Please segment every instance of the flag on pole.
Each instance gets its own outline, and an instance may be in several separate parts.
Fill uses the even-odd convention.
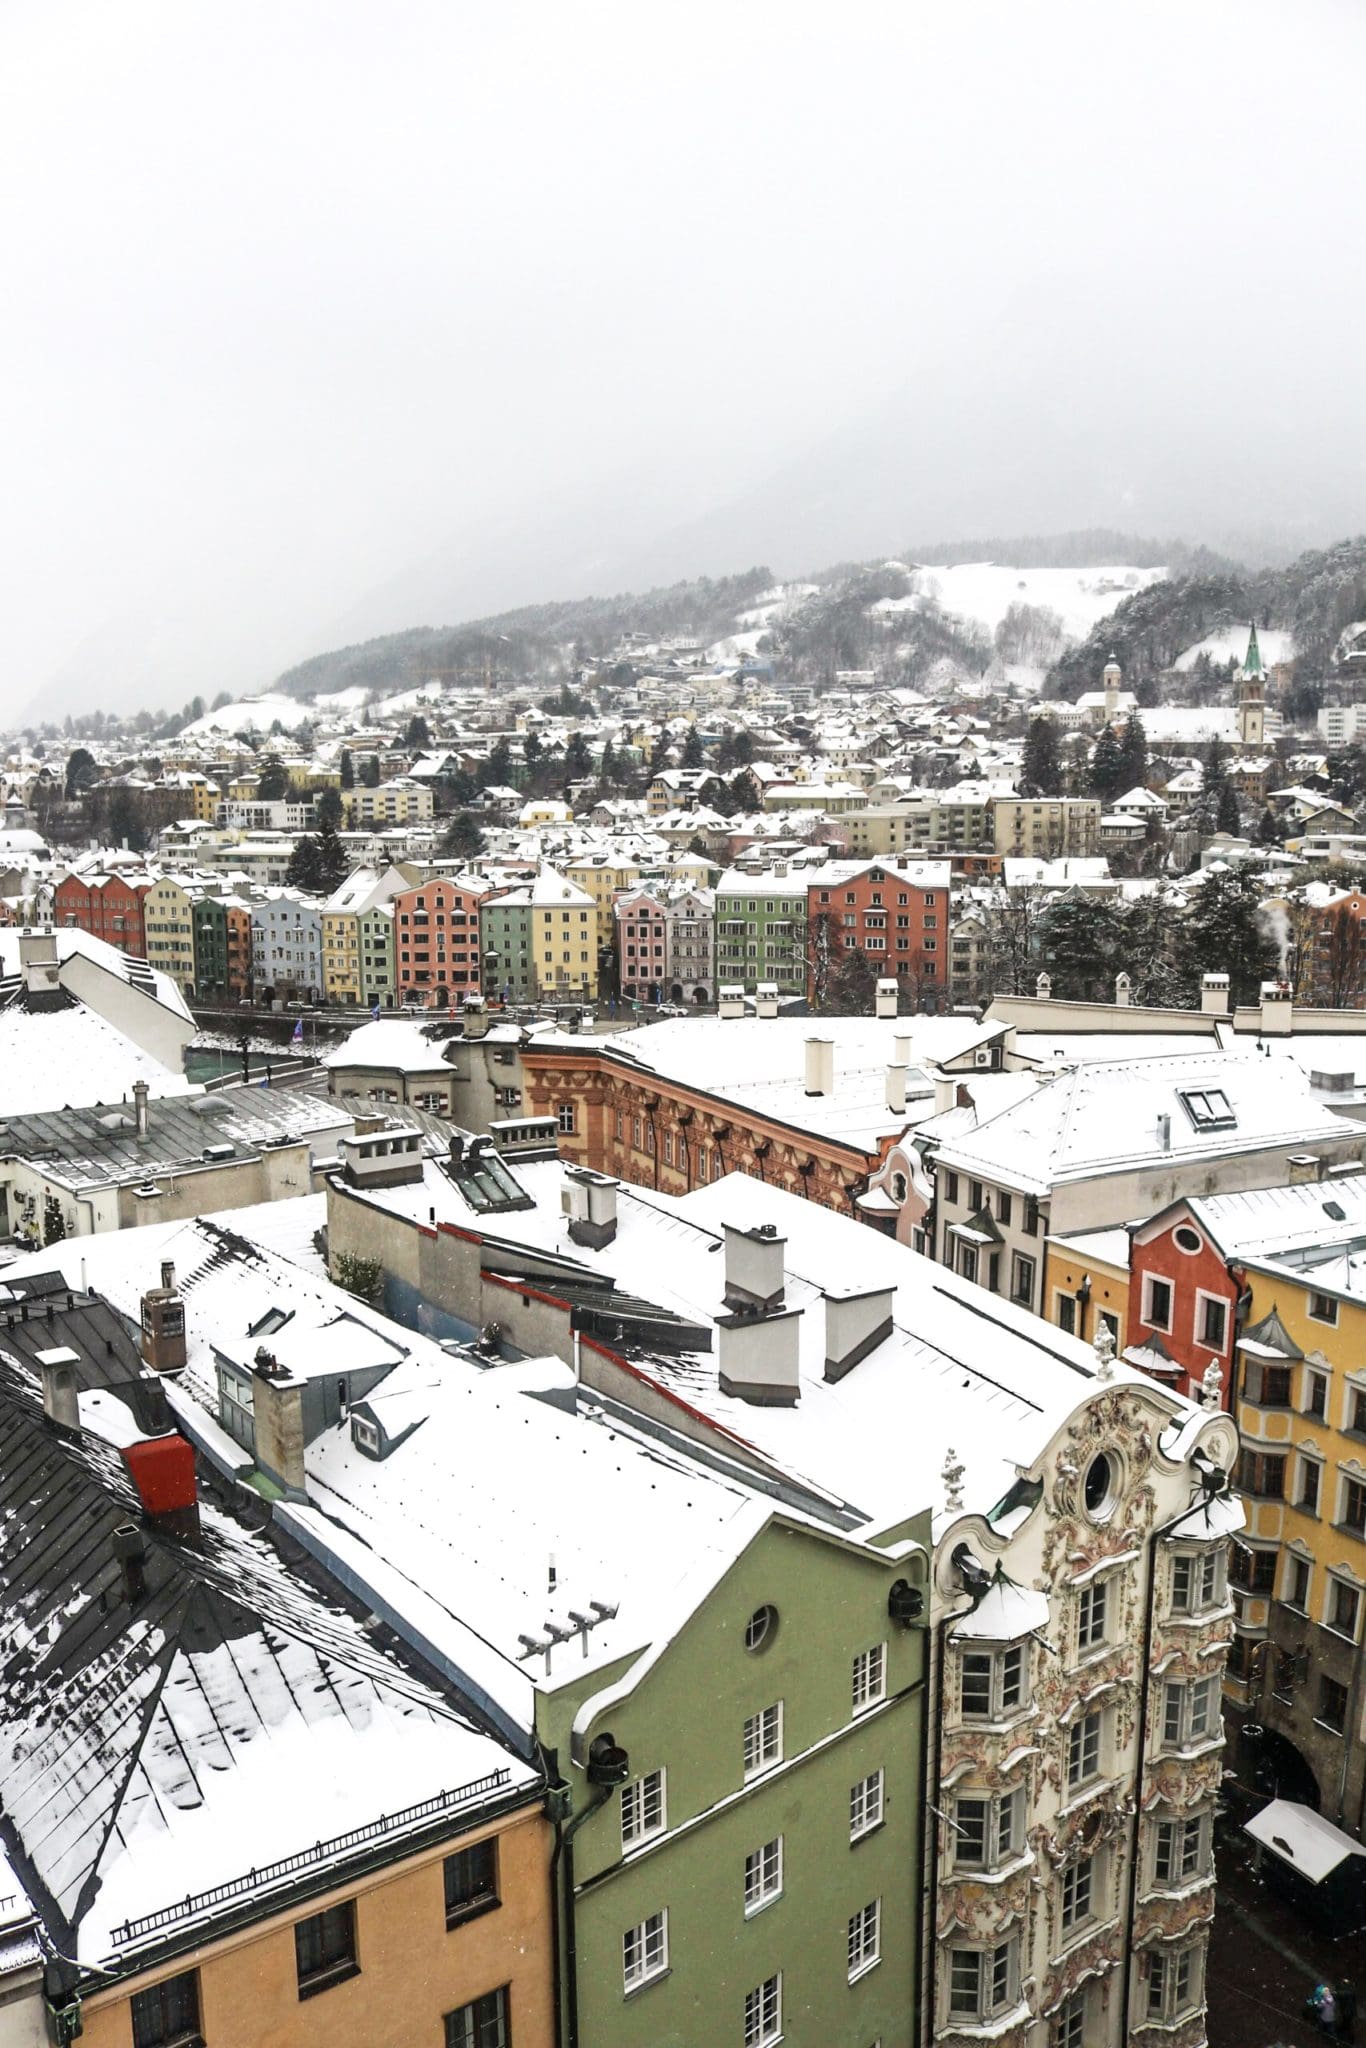
[[[373,1021],[379,1021],[381,1012],[380,1004],[377,1000],[371,1007],[370,1015]]]
[[[304,1028],[303,1019],[299,1018],[295,1023],[291,1042],[296,1045],[302,1045],[304,1041]]]

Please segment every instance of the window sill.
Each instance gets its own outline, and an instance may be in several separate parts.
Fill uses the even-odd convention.
[[[744,1909],[744,1917],[746,1921],[756,1918],[771,1907],[780,1902],[784,1895],[783,1891],[779,1890],[752,1904],[747,1904]]]
[[[1028,1849],[1018,1853],[1000,1865],[989,1868],[979,1867],[955,1866],[950,1870],[948,1882],[966,1882],[989,1886],[1003,1884],[1023,1871],[1033,1867],[1035,1860],[1033,1851]]]
[[[1312,1724],[1339,1739],[1345,1739],[1345,1728],[1336,1727],[1315,1715]]]
[[[303,2001],[326,1991],[361,1974],[359,1963],[352,1960],[320,1972],[298,1983],[298,1999]]]
[[[623,1998],[629,2001],[670,1977],[672,1973],[671,1967],[666,1967],[632,1985],[624,1987]]]
[[[1144,1898],[1155,1898],[1179,1900],[1192,1896],[1213,1884],[1215,1874],[1212,1869],[1177,1884],[1167,1881],[1155,1881],[1140,1895]]]
[[[848,1974],[848,1981],[850,1985],[856,1984],[865,1978],[874,1970],[880,1966],[881,1959],[880,1955],[862,1964]]]
[[[1359,1542],[1366,1543],[1366,1529],[1350,1523],[1336,1521],[1331,1525],[1335,1532],[1345,1535]]]
[[[451,1931],[481,1917],[490,1912],[499,1908],[502,1902],[500,1898],[495,1896],[476,1900],[465,1906],[448,1910],[446,1920],[447,1931]]]
[[[880,1833],[886,1825],[885,1819],[879,1817],[877,1821],[855,1832],[851,1832],[849,1842],[852,1848]]]

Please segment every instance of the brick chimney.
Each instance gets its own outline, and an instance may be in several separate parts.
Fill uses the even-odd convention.
[[[147,1290],[141,1298],[140,1352],[144,1362],[159,1373],[181,1372],[187,1364],[186,1326],[183,1298],[176,1289],[174,1263],[165,1259],[161,1265],[161,1283],[159,1287]]]

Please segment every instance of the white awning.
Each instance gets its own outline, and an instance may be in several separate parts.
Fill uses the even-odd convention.
[[[1313,1884],[1323,1883],[1349,1856],[1366,1856],[1365,1847],[1308,1806],[1287,1800],[1274,1800],[1244,1825],[1246,1832]]]

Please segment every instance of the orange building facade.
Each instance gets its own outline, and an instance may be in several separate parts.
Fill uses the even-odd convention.
[[[316,2048],[319,2041],[363,2048],[411,2048],[411,2044],[508,2039],[519,2048],[556,2048],[550,1871],[553,1831],[538,1803],[302,1901],[266,1920],[257,1919],[82,2002],[83,2048],[122,2048],[147,2035],[148,2018],[192,2022],[170,2038],[208,2042],[212,2048]],[[348,1933],[353,1957],[305,1975],[312,1929],[322,1918],[333,1947]],[[467,1891],[472,1870],[480,1887],[467,1902],[450,1909],[449,1861],[456,1862]]]
[[[827,1138],[758,1114],[728,1100],[652,1073],[647,1075],[595,1047],[538,1047],[534,1040],[522,1049],[524,1114],[557,1118],[560,1156],[623,1180],[679,1196],[737,1170],[847,1214],[858,1215],[855,1199],[880,1161],[861,1147]]]

